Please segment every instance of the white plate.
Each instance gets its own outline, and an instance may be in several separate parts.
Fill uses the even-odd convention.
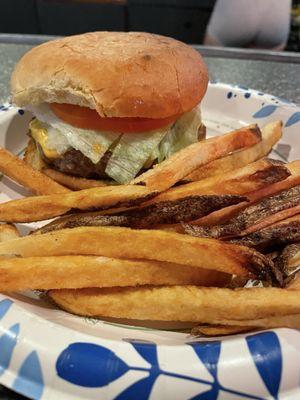
[[[176,332],[170,324],[165,330],[140,328],[104,321],[76,317],[53,308],[33,294],[28,293],[11,296],[0,295],[0,383],[33,399],[140,399],[169,399],[176,400],[196,398],[205,400],[236,399],[300,399],[299,379],[300,375],[300,334],[297,330],[280,329],[223,338],[205,339],[194,339],[187,334]],[[269,95],[244,88],[215,83],[210,85],[203,104],[203,116],[210,134],[217,134],[255,121],[261,126],[271,120],[282,119],[284,123],[284,136],[271,156],[288,161],[300,157],[299,131],[300,109],[295,105]],[[30,115],[10,106],[0,107],[0,144],[17,154],[24,149]],[[0,201],[23,196],[26,191],[6,178],[2,178]],[[23,225],[22,229],[25,233],[29,229]]]

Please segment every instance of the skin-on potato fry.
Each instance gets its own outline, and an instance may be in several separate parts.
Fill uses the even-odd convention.
[[[173,201],[164,201],[150,205],[148,207],[137,209],[130,211],[125,211],[111,215],[104,216],[101,212],[83,213],[77,213],[73,215],[69,215],[55,220],[44,226],[34,233],[44,233],[56,230],[81,226],[121,226],[137,228],[151,228],[159,223],[170,224],[193,220],[201,215],[205,215],[213,210],[218,209],[230,204],[235,204],[244,200],[246,197],[229,195],[219,196],[191,196]]]
[[[253,329],[259,329],[266,328],[264,329],[274,328],[278,328],[282,327],[289,328],[300,329],[300,314],[295,314],[293,315],[271,316],[269,317],[257,319],[242,320],[220,319],[212,320],[212,325],[218,325],[224,327],[231,327],[248,328],[248,330]],[[192,331],[196,332],[198,327],[194,327]]]
[[[20,237],[20,235],[17,229],[14,225],[10,224],[0,224],[0,242],[4,242],[10,240],[15,239]]]
[[[259,143],[255,144],[251,147],[230,154],[225,157],[214,160],[201,166],[185,177],[186,180],[195,181],[200,180],[215,175],[222,174],[228,171],[237,169],[249,164],[267,155],[271,151],[273,146],[279,141],[282,135],[282,121],[276,121],[268,124],[262,128],[262,139]]]
[[[300,216],[299,214],[295,216],[276,223],[258,231],[243,237],[231,240],[231,243],[241,244],[247,246],[255,247],[264,248],[268,246],[283,245],[300,241]]]
[[[220,136],[198,142],[187,147],[174,154],[166,160],[134,179],[131,183],[136,184],[143,185],[151,189],[159,191],[163,191],[169,188],[182,179],[198,167],[238,149],[254,145],[261,140],[261,133],[257,125],[250,125]]]
[[[224,224],[208,227],[203,227],[196,225],[185,225],[185,232],[195,236],[204,237],[220,238],[225,239],[240,236],[244,236],[262,229],[277,222],[293,216],[300,213],[300,184],[290,189],[281,192],[273,196],[266,198],[255,204],[251,205],[241,212],[235,217]]]
[[[193,327],[191,331],[191,335],[196,336],[220,336],[231,335],[246,332],[255,328],[241,326],[231,325],[233,326],[219,325],[200,325],[200,326]]]
[[[144,260],[123,260],[92,256],[56,256],[52,257],[33,257],[0,259],[0,291],[21,291],[31,289],[57,289],[99,287],[150,285],[167,285],[190,284],[204,286],[224,286],[230,282],[231,275],[214,271],[163,262]]]
[[[263,280],[273,278],[272,266],[269,259],[250,248],[229,244],[212,239],[204,239],[170,232],[155,230],[137,230],[121,227],[80,227],[72,229],[66,229],[38,235],[31,235],[5,243],[0,243],[0,255],[42,256],[59,255],[99,255],[116,258],[157,260],[210,269],[243,276],[256,277]]]
[[[25,162],[5,149],[0,147],[0,170],[2,173],[18,183],[33,191],[34,193],[39,194],[64,193],[68,193],[70,189],[68,189],[54,181],[45,175],[38,171],[34,169]]]
[[[202,288],[188,285],[186,286],[174,286],[130,288],[88,289],[51,290],[49,294],[56,304],[65,310],[75,314],[86,316],[124,318],[142,320],[173,321],[184,321],[210,323],[215,321],[228,319],[236,321],[256,319],[277,316],[300,314],[300,297],[297,291],[274,288],[231,289],[221,288]]]
[[[38,196],[14,200],[0,204],[0,221],[9,222],[31,222],[43,220],[64,214],[73,209],[87,210],[92,208],[105,209],[122,205],[131,206],[136,205],[145,200],[155,195],[156,193],[142,186],[125,185],[119,186],[101,187],[66,193],[43,196]]]
[[[50,168],[44,168],[43,173],[55,181],[73,190],[82,190],[91,188],[96,187],[101,187],[109,185],[108,181],[106,182],[102,180],[96,180],[81,178],[73,176],[68,175]]]
[[[254,204],[263,199],[294,187],[300,184],[300,174],[296,176],[291,176],[286,179],[267,186],[256,191],[247,194],[248,202],[239,203],[239,204],[227,207],[223,209],[214,212],[193,222],[194,225],[206,226],[210,226],[225,223],[247,207]]]
[[[284,277],[284,285],[290,287],[296,286],[295,282],[297,279],[300,268],[300,243],[294,243],[285,247],[273,260],[277,268],[283,273]]]
[[[150,204],[162,201],[179,199],[180,198],[193,195],[197,195],[230,194],[240,195],[257,190],[273,183],[286,179],[290,174],[290,172],[286,165],[277,161],[269,159],[263,159],[236,170],[220,175],[215,176],[195,182],[185,184],[172,188],[167,191],[160,194],[146,204]]]

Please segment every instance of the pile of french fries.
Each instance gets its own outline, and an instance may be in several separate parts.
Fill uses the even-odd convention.
[[[44,164],[32,142],[29,146],[23,161],[4,149],[0,149],[0,172],[29,189],[36,195],[0,204],[0,291],[10,292],[34,289],[46,291],[49,298],[64,310],[78,315],[105,318],[117,318],[133,320],[184,321],[194,326],[192,333],[198,335],[224,335],[264,328],[285,327],[300,328],[300,279],[296,276],[300,268],[300,161],[285,163],[266,158],[282,134],[282,121],[274,121],[260,130],[257,125],[252,125],[191,145],[139,176],[127,185],[109,186],[102,182],[72,177],[56,172]],[[42,221],[55,218],[24,237],[20,237],[14,223]]]

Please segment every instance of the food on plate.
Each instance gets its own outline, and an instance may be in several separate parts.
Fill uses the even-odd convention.
[[[271,184],[285,179],[291,174],[288,167],[284,164],[275,160],[269,159],[262,159],[244,167],[222,174],[214,176],[194,182],[183,184],[170,189],[160,194],[146,203],[149,204],[162,201],[179,199],[186,196],[199,195],[198,193],[210,195],[222,194],[241,195],[252,192]]]
[[[38,171],[34,169],[22,160],[5,149],[0,147],[0,171],[7,176],[13,180],[31,190],[37,194],[65,193],[69,192],[69,190]]]
[[[227,239],[232,237],[245,236],[269,226],[279,221],[284,220],[295,215],[300,214],[300,185],[283,191],[278,194],[265,198],[259,202],[249,206],[242,211],[234,218],[221,225],[202,227],[198,225],[185,225],[185,231],[190,234],[201,237],[207,237]]]
[[[64,214],[73,209],[87,210],[91,208],[106,209],[119,206],[134,206],[154,196],[156,193],[144,187],[130,185],[124,185],[120,186],[114,186],[94,188],[73,192],[73,191],[63,194],[56,194],[50,195],[29,197],[0,204],[0,221],[11,222],[28,222],[44,220],[50,218]]]
[[[18,238],[20,236],[18,231],[16,227],[14,225],[10,224],[0,224],[0,242],[4,242],[9,240]]]
[[[247,193],[248,202],[239,203],[239,204],[227,207],[218,211],[212,213],[207,216],[203,217],[198,220],[193,221],[193,225],[210,226],[220,224],[226,222],[237,215],[239,212],[261,200],[268,197],[279,193],[283,191],[294,187],[300,184],[300,169],[297,174],[293,175],[282,181],[277,182],[273,184],[268,185],[260,189],[253,192]]]
[[[231,279],[231,275],[221,272],[163,262],[148,260],[115,259],[99,256],[65,256],[12,258],[2,259],[0,265],[0,291],[20,291],[39,288],[39,290],[74,288],[103,287],[114,287],[146,285],[184,285],[189,284],[203,286],[214,286],[221,287],[227,285]]]
[[[170,262],[202,268],[265,280],[278,281],[278,277],[274,275],[271,263],[268,258],[250,248],[225,243],[212,239],[197,238],[187,235],[157,230],[135,230],[129,228],[115,227],[81,227],[56,231],[38,235],[31,235],[0,244],[0,255],[6,256],[15,255],[26,257],[30,256],[75,255],[99,255],[116,258],[153,260]]]
[[[95,32],[51,41],[38,46],[26,53],[16,66],[12,76],[12,94],[14,103],[31,111],[36,117],[30,124],[30,133],[47,165],[54,169],[66,174],[83,178],[104,179],[122,184],[128,183],[139,173],[162,161],[167,157],[204,137],[204,133],[199,105],[206,91],[208,80],[207,69],[199,53],[193,48],[173,39],[147,33]]]
[[[0,204],[0,222],[44,222],[31,225],[32,231],[21,238],[16,226],[0,224],[0,291],[40,290],[52,302],[64,310],[81,316],[147,321],[182,321],[195,326],[191,334],[211,336],[235,334],[259,329],[282,327],[300,328],[300,161],[284,162],[276,160],[276,151],[268,158],[273,147],[281,138],[284,125],[281,120],[269,122],[263,127],[254,124],[237,128],[222,135],[206,138],[200,111],[200,103],[206,91],[208,80],[205,64],[197,51],[173,39],[145,33],[94,32],[51,41],[29,51],[18,63],[12,77],[12,95],[14,103],[33,113],[34,117],[29,124],[29,140],[23,160],[0,148],[0,171],[22,185],[32,190],[37,195]]]
[[[271,151],[273,146],[279,141],[282,136],[282,121],[275,121],[268,124],[262,129],[262,140],[252,146],[233,153],[217,160],[212,161],[194,170],[191,174],[187,175],[186,180],[197,181],[210,176],[216,175],[242,167],[257,160],[266,156]]]
[[[68,311],[79,315],[99,317],[127,318],[141,320],[176,321],[186,321],[207,323],[220,319],[245,320],[245,321],[275,316],[280,316],[300,314],[300,297],[298,292],[293,290],[274,288],[244,288],[234,289],[209,287],[205,288],[190,285],[182,286],[147,287],[133,288],[110,288],[100,289],[96,288],[82,289],[51,290],[49,295],[59,306]]]
[[[43,233],[55,230],[67,228],[72,228],[80,226],[122,226],[136,228],[151,228],[159,224],[172,224],[179,223],[183,221],[189,221],[231,204],[235,204],[247,199],[246,197],[233,195],[205,195],[201,196],[190,196],[172,201],[164,201],[150,205],[145,207],[122,211],[114,214],[104,215],[100,212],[84,213],[77,213],[57,219],[49,224],[42,227],[38,233]]]

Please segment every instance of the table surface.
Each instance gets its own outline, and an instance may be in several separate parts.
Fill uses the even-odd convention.
[[[203,46],[195,46],[203,55],[209,71],[211,80],[227,83],[241,85],[280,97],[285,98],[290,101],[300,104],[300,54],[288,53],[278,53],[262,51],[236,49],[210,48]],[[0,104],[9,100],[9,84],[10,76],[15,64],[25,52],[29,50],[35,45],[51,38],[48,37],[27,35],[12,35],[0,34]],[[0,385],[0,399],[7,400],[17,400],[26,399],[23,396],[17,395]]]

